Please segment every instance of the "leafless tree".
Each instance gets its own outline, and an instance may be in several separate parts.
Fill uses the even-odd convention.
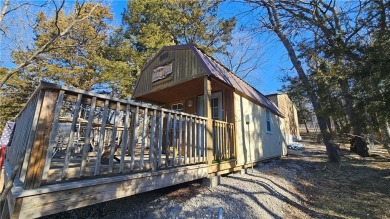
[[[252,34],[246,31],[237,31],[233,33],[233,39],[230,46],[229,45],[225,54],[218,55],[217,58],[228,68],[238,76],[243,79],[247,78],[248,75],[253,74],[260,70],[260,66],[264,63],[264,57],[262,51],[262,47]]]
[[[257,20],[262,28],[276,35],[287,51],[289,59],[290,59],[296,71],[301,82],[306,89],[309,98],[313,106],[322,135],[327,151],[329,160],[335,162],[339,162],[340,159],[336,145],[333,143],[332,136],[329,132],[327,121],[328,119],[321,114],[322,107],[321,103],[312,83],[307,74],[291,39],[292,32],[292,28],[296,28],[292,15],[287,13],[279,6],[289,4],[289,1],[282,1],[286,4],[282,4],[280,1],[266,0],[260,0],[258,1],[245,1],[248,3],[253,4],[253,9],[261,11],[257,13]],[[313,11],[313,17],[315,14]],[[276,4],[281,4],[277,6]]]

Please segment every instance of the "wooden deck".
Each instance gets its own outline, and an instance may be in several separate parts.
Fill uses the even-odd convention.
[[[113,98],[81,90],[43,83],[32,96],[27,104],[17,117],[14,137],[5,162],[6,180],[10,179],[13,168],[18,168],[18,173],[11,191],[8,195],[7,205],[2,209],[3,218],[33,218],[110,200],[202,178],[235,169],[234,125],[220,121],[209,122],[207,118],[156,107],[151,105]],[[212,141],[208,141],[208,135],[213,137]]]
[[[9,197],[8,202],[16,204],[10,210],[13,214],[13,218],[34,218],[85,206],[124,197],[177,184],[207,177],[208,175],[208,165],[202,164],[174,168],[153,172],[148,172],[126,175],[120,175],[79,181],[65,182],[60,184],[46,185],[36,189],[24,190],[22,185],[16,186],[12,189],[12,196]]]

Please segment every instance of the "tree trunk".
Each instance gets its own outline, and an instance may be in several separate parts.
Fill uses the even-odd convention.
[[[285,34],[281,28],[282,26],[279,17],[279,15],[273,1],[266,1],[263,7],[267,7],[268,15],[272,25],[271,30],[276,33],[278,37],[286,48],[289,57],[294,67],[298,74],[300,80],[306,88],[309,98],[313,106],[317,119],[319,126],[327,152],[328,158],[330,162],[339,162],[340,160],[339,151],[337,146],[333,142],[332,136],[328,129],[327,122],[328,118],[325,117],[320,114],[322,108],[317,95],[314,90],[312,85],[304,71],[300,61],[299,60],[292,44]]]
[[[307,122],[308,121],[304,120],[305,130],[306,128],[306,133],[309,133],[309,130],[307,126]]]
[[[336,132],[339,132],[340,130],[340,126],[338,121],[337,120],[336,118],[334,121],[334,123]]]
[[[327,119],[327,123],[328,131],[331,133],[333,133],[333,130],[331,118],[328,117]]]
[[[321,133],[323,136],[323,140],[326,147],[326,149],[329,161],[338,163],[340,160],[340,156],[339,149],[337,145],[333,143],[333,139],[331,134],[328,130],[327,124],[327,120],[323,117],[316,113],[316,115]]]
[[[384,132],[385,136],[384,146],[387,150],[390,156],[390,126],[388,121],[386,119],[385,124],[385,128]]]
[[[367,157],[369,156],[367,144],[366,140],[363,137],[355,135],[351,137],[350,142],[351,146],[350,150],[355,153],[363,157]]]
[[[300,62],[297,57],[293,48],[293,47],[285,35],[279,30],[278,36],[282,41],[288,52],[290,59],[298,73],[299,78],[303,83],[307,89],[309,97],[314,109],[321,133],[323,136],[323,140],[326,147],[328,157],[329,161],[334,162],[339,162],[340,159],[338,151],[332,141],[332,137],[328,130],[327,123],[327,119],[320,115],[319,113],[321,110],[321,106],[316,95],[311,88],[312,87],[302,67]]]

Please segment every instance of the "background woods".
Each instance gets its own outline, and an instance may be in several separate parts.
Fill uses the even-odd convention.
[[[0,5],[0,40],[2,52],[9,55],[2,56],[0,73],[1,103],[0,128],[8,120],[14,117],[41,80],[58,83],[125,98],[131,97],[137,76],[145,63],[163,46],[196,43],[202,50],[218,58],[241,78],[253,75],[256,79],[267,55],[261,52],[262,39],[273,38],[268,43],[282,46],[290,62],[289,71],[285,72],[283,91],[288,92],[297,106],[302,123],[311,120],[313,111],[324,139],[329,159],[338,162],[339,156],[333,141],[335,136],[347,133],[366,137],[370,135],[389,146],[390,138],[389,113],[390,101],[390,79],[388,71],[390,62],[389,2],[384,0],[366,1],[324,1],[320,0],[304,1],[207,1],[128,1],[121,15],[121,24],[114,24],[114,15],[111,5],[95,1],[80,1],[70,2],[51,0],[40,3],[5,0]]]
[[[383,107],[389,103],[385,94],[389,92],[389,74],[382,67],[389,65],[385,61],[388,57],[384,51],[379,52],[386,48],[388,28],[389,12],[389,5],[387,1],[361,1],[355,2],[314,0],[316,1],[245,1],[244,4],[251,4],[251,10],[246,11],[257,21],[252,23],[252,28],[260,32],[270,34],[276,37],[284,47],[296,73],[290,75],[286,78],[290,83],[286,84],[285,90],[290,92],[294,99],[309,100],[317,119],[327,149],[329,160],[338,162],[339,156],[332,139],[337,134],[348,133],[361,136],[372,134],[384,141],[388,141],[388,128],[389,113]],[[299,107],[301,116],[305,117],[307,107]],[[372,49],[380,53],[382,57],[373,58]],[[330,126],[332,120],[335,127]]]

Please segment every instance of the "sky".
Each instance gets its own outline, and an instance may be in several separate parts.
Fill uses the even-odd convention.
[[[257,36],[255,40],[259,43],[262,56],[260,61],[261,65],[257,71],[252,73],[244,79],[248,82],[248,83],[264,94],[277,93],[282,87],[281,79],[286,73],[280,69],[291,69],[292,65],[289,60],[286,54],[287,54],[283,46],[275,39],[268,35],[261,36]],[[232,3],[221,4],[218,15],[224,18],[229,18],[235,15],[239,11],[245,10],[241,5]],[[121,23],[121,14],[127,6],[127,0],[114,0],[109,4],[111,4],[114,17],[114,24],[119,26]],[[244,25],[251,18],[244,16],[237,17],[237,26]]]
[[[286,54],[284,47],[271,35],[261,34],[263,35],[258,35],[253,39],[256,45],[256,49],[261,50],[258,53],[260,57],[260,66],[256,71],[248,75],[245,79],[248,83],[264,94],[276,93],[282,86],[281,78],[286,74],[280,69],[291,69],[292,66]],[[127,5],[127,0],[112,0],[107,2],[111,7],[112,12],[114,15],[114,20],[112,21],[112,25],[117,26],[121,25],[122,14]],[[224,3],[219,7],[218,16],[225,18],[229,18],[236,15],[240,11],[246,10],[240,4],[228,3]],[[15,65],[3,57],[8,56],[2,47],[0,52],[3,60],[7,61],[0,63],[1,66],[11,68],[15,66]],[[245,16],[236,17],[238,27],[250,22],[252,18]],[[234,37],[240,37],[240,33],[234,33]],[[68,4],[72,4],[70,1]]]

